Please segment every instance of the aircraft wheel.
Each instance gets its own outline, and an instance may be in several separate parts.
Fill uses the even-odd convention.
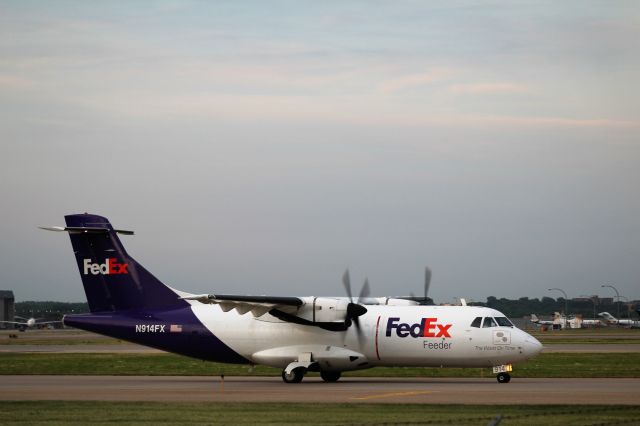
[[[303,378],[305,373],[305,369],[303,368],[297,368],[293,370],[288,374],[285,373],[284,369],[282,373],[282,378],[285,383],[299,383],[301,382]]]
[[[341,376],[341,372],[337,371],[338,372],[325,371],[321,371],[320,374],[322,379],[326,382],[335,382],[339,380]]]
[[[500,383],[507,383],[509,382],[511,378],[509,374],[502,372],[504,373],[499,373],[497,376],[497,381]]]

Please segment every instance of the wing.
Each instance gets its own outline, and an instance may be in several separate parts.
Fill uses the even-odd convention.
[[[0,321],[0,323],[7,324],[25,325],[27,325],[27,323],[25,322],[6,321]]]
[[[254,317],[259,317],[274,309],[288,313],[295,313],[304,303],[303,299],[296,297],[261,296],[229,295],[200,294],[202,295],[193,295],[182,297],[182,299],[189,300],[195,300],[207,304],[218,304],[225,313],[234,309],[242,315],[250,311]]]

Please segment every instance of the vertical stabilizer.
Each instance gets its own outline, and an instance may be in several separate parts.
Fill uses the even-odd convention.
[[[64,230],[68,231],[91,312],[109,312],[136,309],[175,308],[189,305],[184,300],[180,300],[176,293],[161,282],[131,257],[123,247],[117,234],[118,232],[132,234],[125,231],[116,231],[105,217],[89,214],[77,214],[65,216],[67,226]]]

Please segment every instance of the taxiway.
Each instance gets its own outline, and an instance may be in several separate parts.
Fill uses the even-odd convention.
[[[640,386],[640,378],[575,379],[571,378],[514,378],[509,384],[499,384],[492,378],[481,379],[463,378],[352,378],[346,377],[335,383],[323,383],[320,378],[309,377],[299,384],[285,384],[277,377],[229,377],[222,381],[221,377],[183,376],[3,376],[0,382],[0,400],[89,400],[112,401],[154,401],[267,402],[380,403],[453,404],[638,404],[637,390]]]

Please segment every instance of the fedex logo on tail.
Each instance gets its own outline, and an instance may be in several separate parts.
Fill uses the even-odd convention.
[[[92,263],[92,259],[84,259],[83,264],[84,268],[83,269],[85,275],[91,274],[94,275],[111,275],[128,274],[128,263],[119,263],[116,258],[107,258],[103,264],[96,263]]]
[[[388,319],[386,331],[386,336],[390,337],[394,328],[397,336],[402,338],[410,336],[416,338],[422,337],[451,338],[449,330],[453,324],[444,324],[438,323],[438,318],[422,318],[421,322],[417,323],[411,325],[407,323],[400,323],[400,318],[392,317]]]

